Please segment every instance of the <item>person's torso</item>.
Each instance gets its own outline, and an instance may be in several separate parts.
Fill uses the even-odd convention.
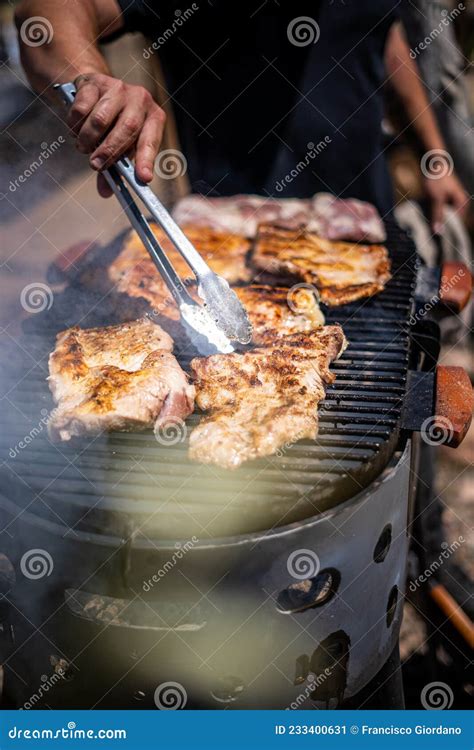
[[[375,200],[386,177],[385,161],[380,157],[384,44],[398,2],[391,0],[324,0],[309,2],[282,3],[214,0],[202,5],[171,2],[148,34],[165,72],[169,96],[173,104],[181,145],[188,161],[192,189],[219,194],[245,192],[304,197],[320,189]]]

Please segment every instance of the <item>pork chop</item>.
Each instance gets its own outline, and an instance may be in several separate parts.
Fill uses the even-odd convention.
[[[57,407],[52,413],[47,427],[52,440],[68,440],[73,436],[116,430],[137,430],[153,427],[157,428],[176,421],[184,420],[194,409],[194,389],[172,353],[173,342],[169,335],[147,318],[129,323],[93,329],[81,329],[76,326],[58,334],[55,348],[49,359],[49,385]]]
[[[333,240],[339,240],[373,242],[385,242],[386,234],[383,222],[376,208],[372,204],[354,199],[341,199],[327,193],[317,193],[310,199],[283,198],[279,199],[255,195],[238,195],[226,197],[211,197],[195,194],[188,195],[178,201],[173,210],[173,216],[178,223],[183,225],[188,224],[211,227],[217,230],[232,232],[250,237],[255,237],[259,223],[270,223],[289,228],[297,228],[303,226],[322,237]]]
[[[265,285],[253,285],[246,287],[236,287],[235,291],[245,308],[253,329],[252,339],[254,343],[260,344],[271,341],[277,337],[292,333],[307,332],[324,324],[324,318],[313,290],[298,285],[290,289]]]
[[[222,276],[231,284],[250,280],[251,269],[246,266],[246,257],[251,244],[244,237],[226,232],[215,231],[208,228],[189,225],[182,228],[185,234],[214,272]],[[108,269],[109,278],[119,291],[127,292],[131,296],[145,297],[154,303],[157,295],[171,297],[156,267],[136,233],[132,231],[122,250]],[[152,225],[153,232],[183,281],[189,281],[195,278],[190,268],[176,249],[162,229],[156,225]]]
[[[214,464],[227,468],[236,468],[247,460],[273,454],[282,446],[306,438],[314,439],[318,431],[318,404],[324,397],[326,384],[333,382],[335,375],[329,371],[329,364],[341,354],[347,343],[341,327],[336,325],[281,337],[268,347],[260,347],[248,352],[197,358],[191,361],[196,387],[196,403],[202,410],[210,412],[190,434],[190,457],[197,461]]]
[[[259,228],[252,259],[254,265],[265,272],[296,278],[315,286],[319,292],[321,301],[330,306],[336,306],[373,295],[383,290],[386,283],[390,278],[390,263],[387,250],[383,245],[369,245],[330,241],[304,229],[292,230],[268,224],[262,224]]]

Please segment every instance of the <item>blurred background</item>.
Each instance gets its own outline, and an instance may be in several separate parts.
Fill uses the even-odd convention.
[[[83,156],[75,151],[58,111],[32,93],[25,80],[20,64],[13,20],[14,2],[0,2],[0,147],[1,189],[0,212],[2,227],[0,246],[1,279],[0,296],[0,322],[3,336],[15,337],[21,320],[20,292],[27,283],[44,280],[46,267],[72,244],[98,237],[104,244],[127,225],[116,201],[98,198],[95,188],[95,178]],[[426,520],[426,539],[435,557],[442,538],[449,546],[462,536],[464,541],[437,574],[472,618],[473,608],[471,584],[474,577],[473,545],[474,497],[474,427],[470,432],[459,449],[438,448],[434,491],[440,497]],[[420,692],[429,675],[457,687],[455,707],[467,707],[472,696],[472,677],[467,670],[458,636],[446,626],[446,619],[433,604],[409,594],[406,601],[401,641],[407,708],[418,708]],[[390,149],[390,166],[400,205],[409,200],[424,204],[418,154],[406,133],[396,137],[403,126],[397,103],[387,89],[387,116],[384,125],[389,139],[394,141]],[[157,63],[144,61],[141,52],[146,43],[137,35],[129,35],[106,46],[106,52],[114,74],[119,76],[128,69],[127,80],[147,86],[154,94],[154,82],[146,67]],[[472,113],[474,109],[474,4],[466,4],[467,10],[453,22],[453,30],[463,61],[463,79]],[[444,330],[442,363],[461,365],[474,377],[470,312],[456,327]],[[186,189],[186,185],[174,186],[175,194],[166,193],[164,185],[154,184],[155,188],[169,203]],[[474,237],[474,214],[472,201],[465,227],[472,241]],[[31,165],[45,148],[49,155],[38,169]],[[141,62],[130,70],[129,60],[135,57]],[[19,183],[18,177],[24,173],[28,178]],[[172,125],[167,137],[173,138]]]

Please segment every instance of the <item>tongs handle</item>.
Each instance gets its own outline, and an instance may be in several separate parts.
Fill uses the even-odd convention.
[[[174,299],[178,303],[195,304],[186,290],[181,279],[176,272],[173,266],[159,244],[146,218],[141,212],[120,176],[115,170],[115,166],[101,172],[117,198],[132,226],[139,236],[146,249],[150,255]]]
[[[155,194],[146,184],[137,179],[133,163],[126,157],[122,157],[114,165],[121,176],[132,188],[148,209],[156,221],[162,228],[196,275],[203,275],[210,272],[209,267],[180,228],[172,218],[168,211]]]
[[[101,172],[114,193],[133,227],[139,236],[158,269],[173,297],[178,303],[195,304],[185,289],[181,280],[153,233],[149,223],[136,204],[132,196],[123,181],[121,175],[134,187],[134,183],[141,186],[135,178],[133,165],[128,158],[124,158],[118,163]],[[54,87],[59,90],[66,104],[72,104],[77,90],[72,82],[64,84],[58,84]],[[165,209],[150,189],[146,188],[155,199],[165,214],[170,218]],[[201,257],[194,251],[199,258]]]

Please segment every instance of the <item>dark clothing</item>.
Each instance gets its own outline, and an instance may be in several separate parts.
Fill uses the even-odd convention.
[[[168,94],[173,104],[182,148],[188,160],[188,174],[194,191],[224,196],[238,192],[291,197],[307,197],[320,190],[371,201],[385,214],[392,206],[392,191],[385,161],[381,153],[382,86],[384,77],[383,53],[387,33],[395,19],[399,0],[322,0],[286,2],[235,0],[216,0],[185,4],[181,1],[120,0],[127,30],[141,30],[154,46],[148,50],[159,56],[166,78]]]

